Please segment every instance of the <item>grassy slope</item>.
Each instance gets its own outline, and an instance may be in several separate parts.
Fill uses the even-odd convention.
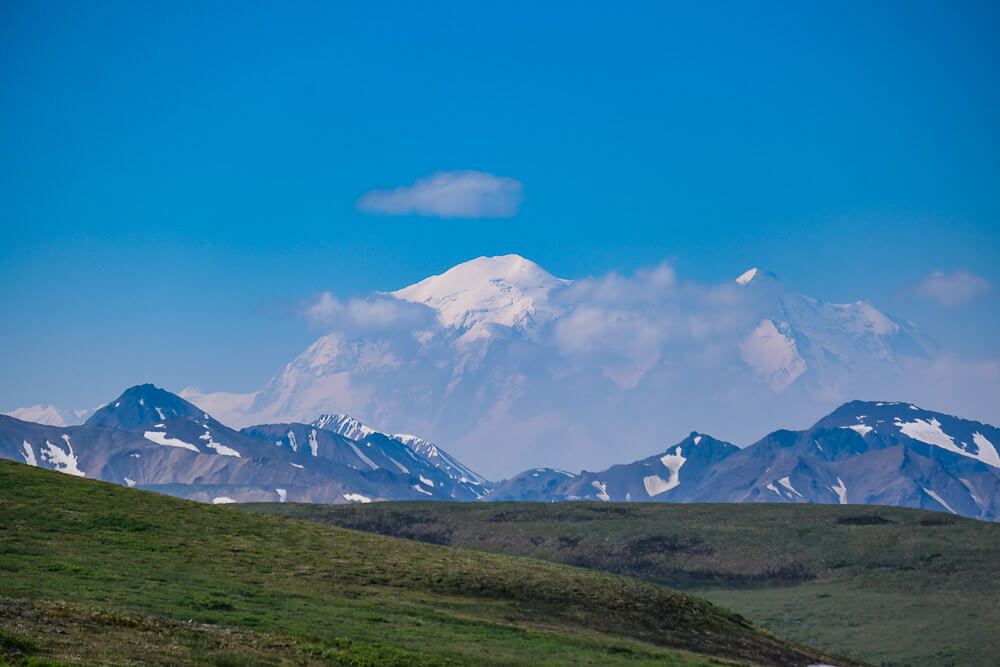
[[[389,503],[360,506],[258,506],[254,509],[435,542],[491,551],[531,556],[622,573],[689,590],[738,611],[780,635],[876,664],[911,665],[995,665],[1000,643],[1000,525],[911,510],[851,506],[785,505],[697,505],[576,503],[554,504],[506,504]]]
[[[643,664],[706,665],[719,663],[694,653],[793,666],[822,660],[815,652],[791,646],[755,629],[740,618],[694,598],[628,578],[522,558],[439,547],[277,517],[250,514],[232,508],[207,506],[0,461],[0,655],[25,663],[43,656],[92,661],[228,664],[339,661],[356,664],[445,662],[523,664]]]

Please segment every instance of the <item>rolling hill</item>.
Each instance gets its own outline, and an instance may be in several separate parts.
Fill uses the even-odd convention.
[[[440,544],[532,557],[619,573],[690,591],[733,609],[778,634],[873,664],[891,666],[993,666],[1000,647],[995,629],[1000,626],[1000,566],[995,557],[1000,551],[1000,525],[961,518],[945,513],[883,507],[787,504],[700,504],[571,502],[563,503],[389,503],[361,506],[255,505],[249,509]]]
[[[679,665],[757,664],[774,665],[851,664],[761,632],[742,617],[691,596],[625,577],[531,559],[437,546],[192,502],[0,460],[0,655],[13,664],[40,664],[49,659],[70,662],[245,664],[656,664]]]

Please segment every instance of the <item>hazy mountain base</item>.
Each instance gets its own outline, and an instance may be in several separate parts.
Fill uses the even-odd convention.
[[[738,616],[689,596],[637,580],[529,559],[440,547],[195,503],[0,461],[0,598],[26,613],[0,614],[0,653],[9,662],[29,664],[51,658],[73,662],[242,664],[322,661],[346,664],[656,664],[679,665],[760,664],[800,666],[813,663],[847,664],[818,652],[790,644],[757,629]],[[109,648],[122,623],[139,629],[113,657]],[[231,657],[225,638],[229,631],[254,635]],[[175,649],[153,650],[144,644],[152,635]],[[65,642],[60,624],[83,645]]]
[[[931,512],[883,507],[757,504],[735,505],[575,503],[550,504],[512,503],[490,504],[386,503],[364,506],[254,505],[246,509],[297,517],[429,542],[534,557],[625,574],[691,591],[735,610],[780,635],[874,664],[937,667],[948,665],[995,665],[1000,651],[1000,562],[1000,525]]]

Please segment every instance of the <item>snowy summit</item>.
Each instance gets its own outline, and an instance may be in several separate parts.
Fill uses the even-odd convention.
[[[552,290],[568,285],[571,281],[554,277],[535,263],[519,255],[511,254],[495,257],[482,257],[462,263],[441,274],[429,277],[419,282],[391,293],[395,298],[426,305],[435,310],[442,326],[468,330],[479,323],[493,323],[524,330],[533,323],[550,319],[558,314],[558,309],[549,303],[549,295]]]

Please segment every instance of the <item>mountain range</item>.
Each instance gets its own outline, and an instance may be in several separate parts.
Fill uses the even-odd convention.
[[[853,397],[892,395],[930,404],[939,402],[929,383],[909,379],[936,359],[940,348],[913,323],[892,318],[867,301],[833,304],[795,293],[768,270],[750,269],[725,285],[706,287],[679,281],[669,267],[601,278],[561,279],[518,254],[474,259],[404,288],[345,305],[321,323],[330,330],[282,369],[260,390],[251,394],[209,393],[188,389],[181,394],[235,425],[266,421],[307,421],[322,413],[339,412],[447,442],[452,450],[475,467],[510,475],[539,461],[562,467],[611,465],[624,456],[641,456],[646,441],[681,438],[680,424],[694,422],[728,440],[748,442],[774,427],[774,414],[788,423],[803,423]]]
[[[369,431],[354,439],[306,423],[261,424],[238,431],[231,429],[181,397],[149,384],[133,387],[97,411],[81,426],[58,427],[32,423],[0,415],[0,456],[78,476],[94,478],[205,502],[220,503],[241,501],[362,502],[384,499],[436,499],[473,500],[485,494],[482,477],[467,477],[461,464],[428,443],[404,440]]]
[[[233,430],[182,397],[148,384],[133,387],[98,410],[81,426],[56,427],[0,416],[0,456],[36,466],[206,502],[280,502],[361,503],[379,500],[678,502],[736,502],[873,504],[930,509],[986,520],[1000,520],[1000,428],[922,409],[910,403],[853,401],[846,403],[805,431],[777,430],[744,449],[697,431],[653,456],[596,472],[533,468],[498,483],[490,482],[434,443],[406,434],[385,434],[347,415],[322,415],[308,423],[269,423]]]
[[[657,455],[597,472],[570,473],[547,468],[526,471],[495,486],[485,500],[661,502],[806,503],[882,505],[936,510],[981,519],[1000,520],[1000,428],[927,410],[908,403],[855,401],[845,404],[804,431],[778,430],[744,449],[695,432]]]
[[[345,414],[383,427],[383,433],[415,432],[433,442],[441,442],[472,467],[508,477],[532,465],[601,468],[648,453],[650,442],[678,442],[693,423],[727,441],[751,442],[780,422],[800,426],[853,398],[893,396],[962,413],[992,414],[973,382],[951,382],[945,390],[926,375],[941,369],[939,346],[912,323],[894,318],[864,300],[832,304],[794,292],[767,270],[754,268],[719,286],[680,281],[669,266],[598,278],[560,279],[520,255],[477,258],[397,290],[344,301],[322,293],[301,314],[326,331],[257,391],[246,393],[185,389],[178,394],[234,428],[270,423],[310,423],[322,414]],[[73,424],[91,412],[36,406],[11,413],[18,418],[58,425]]]

